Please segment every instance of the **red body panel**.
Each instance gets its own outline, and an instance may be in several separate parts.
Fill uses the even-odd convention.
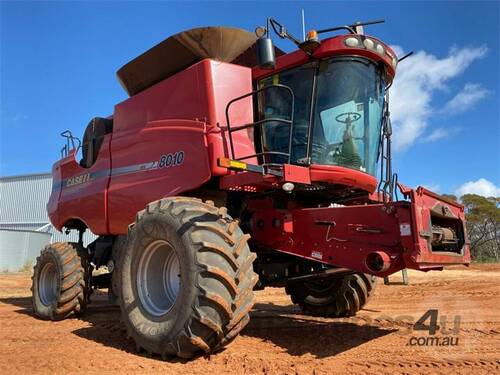
[[[290,182],[308,184],[316,182],[320,182],[346,186],[361,189],[370,193],[374,192],[377,186],[377,179],[369,174],[343,167],[328,165],[313,165],[306,167],[284,164],[284,175],[282,178],[272,175],[262,175],[250,172],[234,173],[225,176],[220,179],[220,189],[244,191],[260,191],[279,186],[284,182]]]
[[[60,177],[59,181],[54,179],[53,186],[52,195],[59,195],[59,199],[57,207],[53,204],[48,205],[49,217],[54,226],[60,230],[69,219],[78,219],[85,223],[91,230],[95,234],[101,235],[108,233],[107,222],[107,211],[106,198],[110,172],[110,145],[111,135],[107,134],[104,138],[99,154],[95,163],[89,168],[83,168],[75,158],[75,153],[73,149],[67,157],[55,164],[54,167]]]
[[[406,195],[412,203],[411,216],[408,218],[418,230],[412,232],[412,236],[404,238],[402,242],[403,246],[416,249],[413,253],[406,255],[405,261],[409,266],[409,268],[414,268],[414,265],[419,265],[419,268],[432,267],[437,263],[470,263],[470,253],[468,241],[465,243],[463,254],[434,253],[429,250],[429,241],[426,235],[431,229],[431,209],[438,207],[443,207],[449,212],[451,216],[455,217],[463,223],[464,236],[467,240],[467,235],[466,231],[464,207],[456,202],[448,201],[444,201],[436,194],[422,187],[415,189],[411,189],[407,190]]]
[[[208,156],[206,151],[205,123],[185,120],[164,120],[151,122],[144,127],[128,132],[122,132],[113,138],[112,149],[112,176],[108,192],[109,226],[109,233],[118,234],[126,234],[128,226],[134,219],[136,213],[141,210],[150,202],[166,196],[173,196],[200,186],[211,178]],[[161,166],[160,161],[162,155],[172,155],[172,160],[176,154],[182,155],[182,162],[178,163],[171,161],[169,165]],[[130,153],[130,139],[134,139],[134,152]]]
[[[228,102],[232,99],[252,91],[251,69],[241,66],[206,59],[134,96],[116,106],[114,117],[115,125],[113,133],[121,138],[120,132],[131,132],[145,126],[148,122],[161,120],[174,119],[201,121],[207,123],[208,150],[210,165],[210,171],[215,175],[227,174],[226,170],[217,166],[217,158],[227,152],[227,138],[224,132],[226,125],[225,109]],[[233,125],[253,122],[253,107],[251,97],[234,104],[230,114],[230,119]],[[233,137],[235,147],[242,156],[254,153],[253,140],[253,134],[249,132],[236,132]]]
[[[461,264],[470,262],[470,252],[468,242],[464,243],[459,253],[441,252],[433,252],[427,233],[431,231],[430,210],[437,205],[446,206],[465,231],[465,222],[463,207],[442,200],[436,195],[422,188],[411,190],[411,202],[404,201],[382,204],[336,207],[280,210],[269,208],[273,203],[264,201],[249,208],[254,214],[252,218],[252,238],[258,245],[332,265],[351,269],[362,272],[385,276],[405,268],[424,270],[435,269],[448,264]],[[368,255],[379,252],[387,258],[387,267],[379,272],[375,272],[367,266]]]

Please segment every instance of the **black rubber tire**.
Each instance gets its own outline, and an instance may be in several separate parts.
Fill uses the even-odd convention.
[[[121,277],[120,272],[121,268],[120,261],[122,255],[125,251],[127,243],[127,235],[117,235],[113,242],[112,249],[112,255],[111,257],[114,263],[114,269],[111,276],[111,283],[108,289],[108,300],[111,305],[119,306],[119,294],[121,289],[120,284]]]
[[[286,291],[291,297],[293,303],[298,304],[303,312],[308,315],[327,317],[344,317],[353,316],[366,305],[374,291],[376,283],[376,277],[367,274],[359,273],[355,273],[341,278],[329,279],[319,279],[312,282],[296,282],[287,284]]]
[[[35,314],[41,319],[50,320],[61,320],[69,316],[74,313],[81,313],[86,309],[84,269],[76,248],[73,244],[67,243],[54,243],[46,246],[42,251],[35,264],[32,279],[32,303]],[[39,291],[40,276],[42,269],[49,263],[54,264],[57,280],[57,290],[53,302],[47,305],[42,302]]]
[[[259,278],[253,271],[253,262],[257,256],[247,246],[249,235],[243,234],[236,220],[231,219],[224,207],[216,208],[210,200],[204,203],[200,199],[184,197],[171,197],[150,203],[145,210],[139,211],[135,223],[130,226],[126,250],[120,259],[121,289],[119,296],[122,315],[128,334],[135,342],[138,351],[143,350],[150,354],[158,354],[165,358],[171,356],[191,358],[199,354],[217,351],[233,340],[249,321],[249,313],[254,303],[253,288]],[[167,240],[178,257],[180,265],[180,291],[170,311],[159,317],[150,315],[143,307],[138,294],[136,279],[139,257],[149,244],[157,240]]]

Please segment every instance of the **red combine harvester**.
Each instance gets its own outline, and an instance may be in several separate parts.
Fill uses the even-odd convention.
[[[388,95],[399,62],[395,52],[380,40],[363,34],[363,26],[377,21],[310,32],[304,42],[296,39],[278,22],[269,18],[267,27],[259,27],[254,34],[234,28],[211,27],[189,30],[170,37],[119,69],[118,78],[131,97],[115,106],[113,116],[93,119],[86,128],[82,144],[66,130],[62,159],[53,166],[53,188],[48,207],[50,219],[58,230],[79,230],[79,243],[54,243],[43,249],[33,272],[33,306],[38,317],[56,320],[84,311],[94,289],[107,288],[111,300],[119,304],[127,331],[140,350],[165,356],[190,357],[219,350],[234,339],[248,322],[255,289],[281,285],[306,314],[339,317],[355,315],[367,302],[375,286],[375,276],[384,277],[405,268],[427,271],[470,262],[463,207],[421,187],[414,190],[399,184],[391,169],[391,130]],[[295,43],[299,49],[287,55],[273,46],[269,30]],[[87,229],[100,236],[85,248],[82,238]],[[320,41],[318,35],[338,31],[346,33]],[[110,272],[92,274],[102,266]]]

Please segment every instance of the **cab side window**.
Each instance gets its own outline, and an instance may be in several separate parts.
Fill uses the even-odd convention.
[[[80,162],[80,165],[85,168],[91,167],[97,159],[105,135],[111,133],[113,128],[113,120],[97,117],[91,120],[87,126],[84,134],[82,146],[82,158]]]

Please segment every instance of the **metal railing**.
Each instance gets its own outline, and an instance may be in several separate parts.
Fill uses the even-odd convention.
[[[286,160],[290,164],[293,136],[293,130],[294,98],[293,90],[287,86],[279,84],[273,84],[258,89],[229,101],[226,107],[225,113],[230,146],[231,156],[232,160],[244,161],[255,157],[263,162],[258,163],[264,168],[270,168],[274,167],[281,168],[283,164],[271,162],[267,162],[268,157],[279,156]],[[247,124],[231,127],[229,115],[229,110],[232,104],[243,99],[250,97],[254,98],[260,93],[272,89],[284,90],[290,97],[290,111],[289,120],[277,117],[266,118]],[[259,128],[260,134],[260,151],[253,154],[237,158],[234,150],[233,133],[248,128]],[[279,124],[284,124],[289,126],[289,133],[288,152],[265,150],[266,145],[265,136],[266,125],[275,126]],[[254,146],[257,152],[257,146],[254,138]]]
[[[81,146],[81,142],[79,138],[72,135],[71,131],[70,130],[66,130],[60,134],[63,138],[66,138],[66,143],[62,148],[60,152],[61,152],[61,157],[64,158],[68,156],[71,149],[76,149],[76,153]],[[77,145],[75,145],[75,140],[77,143]]]

